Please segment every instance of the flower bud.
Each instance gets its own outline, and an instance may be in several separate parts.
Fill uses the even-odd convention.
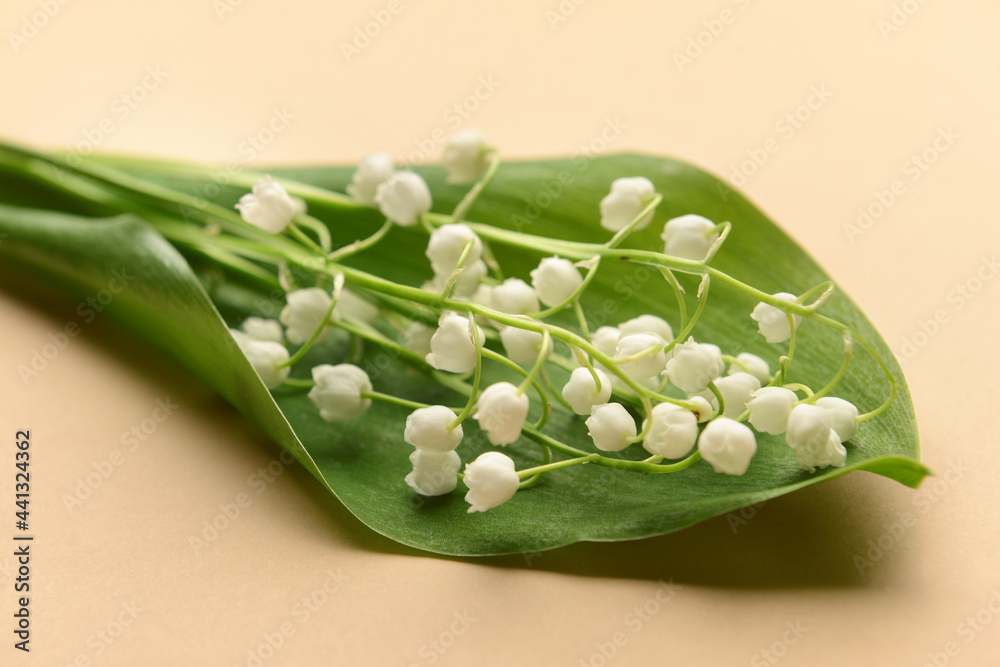
[[[856,420],[858,416],[858,408],[851,403],[843,399],[835,397],[824,397],[816,400],[816,405],[826,411],[832,427],[842,442],[850,440],[857,432],[858,424]]]
[[[476,363],[476,348],[470,323],[467,317],[451,312],[447,312],[439,319],[439,327],[430,340],[431,352],[426,357],[426,361],[433,367],[437,369],[457,373],[464,373],[474,370]],[[480,343],[486,339],[480,327],[478,331]]]
[[[737,355],[736,360],[744,366],[734,363],[729,366],[728,373],[730,375],[740,372],[744,372],[743,366],[747,367],[745,371],[757,378],[762,385],[770,382],[771,378],[769,366],[767,362],[759,356],[749,353],[744,352]]]
[[[284,339],[284,333],[280,323],[275,320],[262,318],[253,316],[248,318],[242,323],[241,328],[242,333],[250,339],[260,341],[268,341],[272,342],[283,343]]]
[[[618,344],[615,356],[616,360],[642,355],[634,359],[617,363],[619,368],[632,379],[648,378],[657,376],[663,371],[666,361],[662,340],[659,336],[652,334],[631,334],[622,337]],[[646,351],[655,348],[651,353]]]
[[[725,417],[719,417],[709,422],[703,430],[698,440],[698,448],[703,458],[711,464],[715,472],[733,475],[744,475],[756,450],[756,440],[750,428],[741,423]]]
[[[392,176],[394,172],[393,160],[388,153],[381,152],[368,155],[361,160],[352,177],[352,183],[347,185],[347,194],[359,203],[369,206],[375,205],[375,198],[378,187]]]
[[[751,318],[758,322],[759,331],[768,343],[778,343],[788,340],[791,336],[791,329],[786,311],[760,301],[751,314]],[[777,298],[792,303],[796,302],[796,297],[789,293],[782,292],[771,295]],[[801,320],[801,316],[793,315],[794,326],[797,328]]]
[[[665,224],[661,237],[665,244],[664,254],[670,256],[697,261],[703,260],[714,242],[718,239],[719,235],[713,231],[716,226],[712,221],[702,216],[693,214],[687,214],[670,220]]]
[[[786,436],[786,442],[792,450],[797,462],[802,469],[812,473],[818,468],[823,469],[829,466],[842,467],[846,464],[846,452],[836,431],[832,429],[829,417],[824,409],[816,405],[799,404],[792,411],[789,418]]]
[[[321,325],[331,302],[331,295],[319,287],[312,287],[289,292],[286,296],[287,304],[281,312],[279,318],[286,328],[286,335],[289,342],[300,345],[305,343]],[[317,340],[321,340],[328,335],[332,328],[328,323]]]
[[[655,187],[652,182],[643,177],[628,177],[614,180],[611,186],[610,193],[600,201],[601,219],[601,224],[605,229],[614,232],[621,230],[638,217],[641,212],[655,195]],[[649,212],[634,229],[639,230],[647,227],[653,216],[653,212]]]
[[[714,417],[717,411],[707,399],[699,395],[689,396],[688,400],[696,405],[692,412],[696,417],[698,423],[703,423],[708,421]]]
[[[277,234],[283,231],[296,215],[305,212],[305,203],[300,199],[291,197],[282,186],[266,175],[253,184],[251,193],[244,194],[236,206],[243,220],[265,231]]]
[[[435,275],[446,278],[456,269],[467,244],[471,243],[472,247],[466,256],[463,266],[468,267],[481,259],[483,248],[482,241],[467,225],[459,223],[444,225],[436,229],[430,236],[427,248],[425,253],[430,261]]]
[[[653,408],[648,418],[651,422],[649,431],[643,442],[643,447],[652,454],[670,459],[677,459],[686,456],[694,446],[698,435],[698,420],[694,413],[671,403],[664,402],[657,405]]]
[[[556,256],[542,259],[537,268],[530,272],[533,286],[540,301],[548,307],[554,307],[564,302],[576,292],[583,283],[583,278],[578,269],[569,260]]]
[[[493,307],[497,310],[511,314],[526,314],[540,311],[538,299],[534,289],[522,280],[517,278],[508,278],[501,284],[493,288],[492,293]]]
[[[573,370],[569,380],[562,390],[562,396],[572,408],[575,414],[582,415],[590,415],[594,405],[607,403],[612,393],[612,382],[605,373],[595,368],[595,372],[600,381],[600,389],[598,389],[592,374],[587,368],[580,367]]]
[[[648,314],[644,314],[619,324],[618,329],[622,336],[634,334],[650,334],[658,336],[664,345],[669,344],[673,339],[673,334],[670,325],[663,319],[654,315]]]
[[[464,433],[460,424],[453,428],[449,428],[450,424],[457,419],[457,414],[448,407],[440,405],[434,405],[417,409],[407,417],[404,430],[404,441],[419,449],[436,452],[444,452],[453,450],[461,443]]]
[[[786,432],[790,415],[798,400],[797,395],[791,390],[779,387],[764,387],[754,392],[748,406],[750,412],[749,421],[757,431],[774,435],[779,435]]]
[[[591,415],[585,422],[596,447],[604,451],[620,451],[628,447],[637,434],[636,424],[626,409],[620,403],[606,403],[593,406]]]
[[[288,361],[290,357],[287,349],[282,344],[269,341],[246,340],[241,348],[250,363],[268,389],[272,389],[283,383],[290,373],[290,366],[278,367],[283,363]]]
[[[488,147],[484,135],[477,130],[466,130],[454,134],[448,139],[442,158],[442,165],[447,172],[446,182],[450,184],[460,184],[474,181],[488,167]]]
[[[409,457],[414,469],[405,478],[405,482],[417,493],[424,496],[438,496],[450,493],[457,487],[458,477],[458,471],[461,466],[461,460],[458,454],[453,451],[440,452],[416,449]]]
[[[384,216],[388,219],[401,226],[410,226],[415,224],[419,217],[430,210],[432,203],[431,193],[424,179],[416,173],[409,171],[400,171],[395,173],[378,186],[375,197],[375,202]]]
[[[517,387],[508,382],[498,382],[487,387],[480,395],[477,402],[477,411],[473,416],[479,423],[480,428],[485,432],[490,443],[497,446],[507,445],[514,442],[520,437],[523,425],[529,411],[529,400],[527,395],[519,392]]]
[[[308,397],[319,410],[322,418],[327,421],[354,419],[364,413],[371,406],[371,399],[363,397],[363,393],[372,391],[372,385],[366,372],[359,367],[349,364],[330,365],[322,364],[312,368],[312,377],[316,384],[309,392]]]
[[[747,373],[740,372],[715,380],[716,387],[722,396],[725,405],[724,407],[723,416],[736,420],[742,415],[751,399],[753,393],[761,388],[760,380]],[[699,394],[711,403],[714,411],[718,412],[718,401],[713,392],[707,389]]]
[[[602,326],[593,333],[591,339],[592,344],[601,352],[609,357],[614,357],[621,337],[621,333],[618,328],[609,326]]]
[[[336,305],[332,314],[333,317],[338,319],[346,315],[369,324],[373,323],[379,317],[379,311],[377,307],[348,289],[344,288],[341,291]]]
[[[480,455],[475,461],[466,465],[464,473],[464,483],[470,488],[464,499],[471,505],[467,513],[484,512],[509,500],[515,495],[520,483],[513,459],[499,452],[491,451]]]
[[[666,363],[666,371],[670,382],[680,389],[691,394],[696,394],[705,390],[711,382],[717,378],[724,368],[724,363],[718,348],[714,345],[697,343],[693,338],[689,338],[686,342],[674,347],[672,358]]]
[[[544,338],[543,334],[512,326],[506,326],[500,332],[500,337],[507,355],[514,362],[522,366],[531,366],[536,362]],[[554,342],[550,339],[547,347],[546,356],[552,353]]]

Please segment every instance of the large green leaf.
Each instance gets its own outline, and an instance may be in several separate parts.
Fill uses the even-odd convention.
[[[887,345],[849,297],[839,290],[822,308],[823,313],[844,322],[871,342],[903,386],[891,409],[863,425],[848,447],[848,466],[809,474],[800,470],[782,439],[760,434],[758,452],[745,476],[716,475],[705,461],[672,475],[642,475],[593,466],[575,466],[548,474],[540,483],[486,513],[469,515],[459,493],[429,500],[415,496],[403,480],[410,467],[402,433],[407,410],[377,403],[363,418],[333,425],[322,421],[303,392],[283,388],[269,394],[233,343],[220,310],[231,325],[250,314],[273,315],[282,304],[266,291],[219,282],[211,271],[202,273],[139,217],[97,218],[95,204],[48,192],[33,179],[13,173],[0,180],[0,200],[18,205],[0,207],[0,255],[15,258],[88,293],[106,287],[112,271],[124,268],[136,277],[108,309],[176,356],[288,449],[367,526],[397,541],[441,554],[477,555],[537,551],[576,542],[633,539],[675,531],[711,517],[856,470],[875,472],[915,488],[928,471],[920,464],[917,426],[902,372]],[[538,235],[602,243],[608,235],[597,223],[598,203],[615,177],[638,175],[649,177],[664,196],[653,225],[628,239],[628,246],[661,250],[657,234],[664,220],[687,212],[733,222],[733,231],[712,265],[767,292],[801,292],[829,278],[800,247],[743,197],[704,171],[674,160],[636,155],[505,164],[468,217]],[[605,262],[583,302],[593,327],[651,311],[677,323],[677,309],[668,286],[657,273],[622,262]],[[784,347],[764,343],[749,316],[755,300],[734,289],[718,284],[694,334],[732,354],[750,350],[774,363]],[[427,237],[419,230],[395,228],[376,250],[356,257],[354,266],[415,286],[432,276],[423,249]],[[465,401],[379,349],[368,346],[360,365],[368,367],[376,389],[426,402],[460,405]],[[130,161],[127,172],[150,182],[230,207],[245,189],[220,171],[214,180],[157,164]],[[841,339],[831,330],[808,320],[803,324],[792,379],[820,387],[836,372],[842,358]],[[862,351],[835,393],[868,410],[878,406],[890,389],[879,366]],[[309,210],[328,224],[337,245],[370,235],[382,221],[375,212],[313,201]],[[275,169],[273,175],[343,192],[350,179],[352,167]],[[593,450],[582,421],[557,405],[546,431],[581,449]],[[333,337],[311,352],[292,374],[307,378],[310,364],[341,360],[349,353],[346,336]],[[440,168],[421,169],[434,194],[436,211],[450,212],[465,190],[444,184]],[[541,257],[498,245],[493,250],[507,274],[525,278]],[[489,446],[471,421],[458,454],[467,462]],[[508,448],[521,468],[542,462],[538,447],[524,440]],[[643,451],[635,445],[625,456],[639,458]],[[508,376],[490,369],[487,380]]]

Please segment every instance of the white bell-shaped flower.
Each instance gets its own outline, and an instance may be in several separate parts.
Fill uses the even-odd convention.
[[[284,332],[281,325],[278,321],[254,316],[250,316],[241,325],[241,331],[250,339],[260,341],[267,341],[281,343],[284,341]]]
[[[461,223],[447,224],[437,228],[430,236],[425,254],[428,258],[435,274],[446,278],[458,267],[460,259],[467,245],[471,243],[471,247],[462,265],[468,267],[481,259],[483,250],[482,240],[466,225]]]
[[[471,264],[465,265],[454,284],[452,296],[461,299],[472,299],[482,286],[481,282],[488,272],[488,267],[481,259]],[[428,291],[441,292],[449,276],[448,274],[436,274],[434,279],[423,284],[421,288]]]
[[[751,318],[758,322],[758,329],[768,343],[779,343],[788,340],[791,335],[791,329],[786,311],[760,301],[751,313]],[[789,293],[782,292],[771,295],[777,298],[792,303],[796,302],[796,297]],[[801,320],[801,316],[793,315],[794,326],[797,328]]]
[[[282,186],[266,175],[253,184],[251,193],[244,194],[236,206],[243,220],[269,233],[281,233],[294,218],[298,214],[305,212],[305,203],[300,199],[291,197]]]
[[[610,231],[617,232],[635,220],[655,195],[655,187],[649,179],[642,177],[627,177],[617,179],[612,182],[610,193],[600,201],[601,219],[601,226]],[[653,212],[649,212],[634,229],[638,230],[645,228],[653,218]]]
[[[741,423],[725,417],[719,417],[707,423],[698,439],[698,448],[703,458],[711,464],[715,472],[733,475],[744,475],[752,458],[756,452],[756,439],[750,428]]]
[[[585,422],[595,445],[599,449],[605,451],[620,451],[628,447],[637,434],[636,424],[626,409],[620,403],[607,403],[593,406],[590,417]]]
[[[477,411],[473,416],[479,423],[480,428],[485,432],[490,443],[497,446],[507,445],[514,442],[520,437],[523,425],[529,411],[529,400],[526,394],[519,392],[517,387],[507,382],[498,382],[487,387],[480,395],[477,402]]]
[[[717,411],[708,400],[700,395],[692,395],[687,400],[694,403],[696,407],[692,411],[696,418],[698,423],[704,423],[715,417]]]
[[[738,363],[730,364],[728,371],[730,375],[740,372],[748,372],[759,380],[762,385],[767,384],[771,379],[769,364],[759,356],[749,353],[744,352],[737,355],[736,359]]]
[[[279,316],[280,322],[286,326],[286,336],[289,342],[296,344],[304,344],[321,325],[331,303],[331,295],[321,288],[312,287],[289,292],[286,296],[287,305],[283,309]],[[333,327],[327,323],[317,340],[321,340],[327,336]]]
[[[825,410],[832,426],[842,442],[846,442],[855,436],[858,428],[858,408],[851,403],[843,399],[835,397],[824,397],[816,400],[816,405]]]
[[[423,357],[431,352],[431,339],[436,330],[419,321],[413,321],[407,328],[402,337],[401,342],[405,348]]]
[[[761,388],[761,383],[756,377],[744,372],[740,372],[714,380],[716,386],[722,396],[725,405],[723,416],[733,419],[738,419],[746,409],[747,404],[751,399],[753,393]],[[699,394],[711,403],[714,411],[718,411],[718,401],[713,392],[707,389]]]
[[[511,458],[499,452],[492,451],[483,453],[474,461],[466,465],[464,473],[464,483],[470,488],[464,499],[471,505],[467,513],[484,512],[509,500],[515,495],[520,483],[514,462]]]
[[[602,326],[595,331],[591,337],[591,341],[595,348],[604,354],[609,357],[614,357],[616,353],[621,337],[621,333],[617,327],[607,326]]]
[[[673,339],[673,334],[671,326],[663,319],[657,316],[650,314],[644,314],[626,321],[618,325],[618,329],[622,336],[634,334],[652,334],[658,336],[665,345],[670,343]]]
[[[540,333],[512,326],[506,326],[499,332],[507,357],[521,366],[530,366],[535,363],[540,352],[544,336]],[[546,356],[552,353],[553,347],[553,342],[550,337],[547,348]]]
[[[714,242],[718,239],[719,235],[713,231],[716,226],[712,221],[702,216],[694,214],[687,214],[670,220],[665,224],[661,237],[665,244],[664,254],[670,256],[697,261],[703,260]]]
[[[618,344],[615,356],[616,361],[621,360],[617,365],[628,376],[633,379],[648,378],[657,376],[663,371],[666,361],[662,340],[658,335],[641,333],[622,336]]]
[[[359,203],[369,206],[375,205],[375,198],[378,187],[392,176],[394,172],[394,165],[391,156],[383,151],[365,156],[359,163],[357,168],[352,176],[352,183],[347,185],[346,191],[349,196]]]
[[[670,459],[677,459],[686,456],[695,445],[698,435],[698,421],[696,415],[691,411],[670,403],[664,402],[655,406],[647,417],[650,421],[650,427],[647,435],[643,441],[643,447],[652,454]]]
[[[485,136],[478,130],[470,129],[453,134],[447,141],[442,158],[442,165],[447,171],[446,183],[457,184],[472,182],[487,168],[489,162],[488,155],[489,148]]]
[[[610,378],[602,371],[595,368],[595,372],[600,382],[600,389],[596,383],[593,374],[586,368],[580,367],[573,370],[567,383],[563,388],[561,394],[565,401],[569,403],[575,414],[582,415],[590,415],[594,405],[607,403],[612,393],[612,384]]]
[[[349,316],[360,321],[371,324],[378,319],[379,311],[377,307],[353,292],[345,288],[341,290],[339,298],[332,314],[333,317],[338,319],[344,316]]]
[[[786,435],[786,442],[792,450],[797,462],[802,469],[811,473],[818,469],[823,469],[829,466],[842,467],[846,464],[846,452],[836,431],[831,427],[831,423],[826,411],[817,405],[799,404],[790,413]]]
[[[330,365],[324,364],[313,367],[311,373],[316,384],[309,392],[308,397],[319,410],[322,418],[327,421],[346,420],[356,418],[365,412],[371,405],[371,399],[365,398],[363,394],[372,391],[372,385],[366,372],[359,367],[349,364]]]
[[[540,311],[539,301],[534,289],[522,280],[518,278],[508,278],[499,285],[495,286],[492,291],[492,301],[494,309],[511,314],[528,314]]]
[[[690,394],[696,394],[705,390],[710,382],[716,379],[724,369],[724,364],[718,347],[710,344],[697,343],[692,337],[685,342],[674,347],[672,357],[666,364],[666,372],[671,383],[680,389]]]
[[[754,392],[748,406],[750,412],[749,421],[754,428],[760,432],[775,435],[779,435],[786,432],[790,415],[798,400],[797,395],[791,390],[779,387],[763,387]]]
[[[407,417],[404,430],[404,441],[419,449],[436,452],[444,452],[454,450],[461,442],[464,434],[461,424],[450,429],[450,424],[457,419],[457,414],[448,407],[441,405],[434,405],[417,409]]]
[[[431,193],[424,179],[416,173],[409,171],[398,171],[378,186],[375,197],[375,202],[384,216],[393,222],[401,226],[410,226],[416,224],[419,217],[430,210],[432,203]]]
[[[405,482],[417,493],[424,496],[438,496],[450,493],[457,487],[459,469],[461,465],[461,460],[458,454],[453,451],[439,452],[422,449],[417,449],[409,456],[413,469],[405,478]]]
[[[467,317],[453,312],[446,312],[440,317],[438,330],[432,335],[430,343],[431,351],[426,357],[426,361],[433,367],[437,369],[457,373],[464,373],[474,370],[476,363],[476,348],[470,323]],[[486,341],[482,329],[477,327],[480,342]]]
[[[269,341],[245,340],[241,348],[250,363],[268,389],[272,389],[282,384],[290,372],[290,367],[279,365],[288,361],[290,357],[287,349],[280,343]]]
[[[583,277],[571,261],[556,256],[542,259],[537,268],[530,272],[532,283],[538,298],[543,304],[549,307],[555,307],[568,299],[579,289],[583,282]]]

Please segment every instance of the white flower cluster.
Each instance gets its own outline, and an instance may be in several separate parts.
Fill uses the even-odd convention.
[[[727,356],[720,347],[691,336],[695,322],[682,321],[679,335],[665,319],[650,312],[590,332],[579,296],[604,257],[629,233],[650,227],[661,199],[653,182],[642,175],[615,179],[600,204],[600,223],[615,235],[588,258],[582,243],[554,242],[527,276],[503,278],[487,243],[511,241],[482,225],[459,220],[497,169],[496,153],[481,133],[471,130],[454,135],[446,145],[442,162],[448,185],[479,180],[447,223],[429,212],[433,202],[427,182],[413,171],[397,169],[388,153],[374,153],[361,160],[346,191],[358,204],[377,207],[390,222],[406,227],[419,223],[430,231],[425,253],[434,277],[409,294],[427,313],[416,319],[408,309],[377,322],[382,312],[362,295],[343,288],[344,277],[336,273],[333,291],[318,287],[290,290],[278,320],[248,319],[232,334],[267,388],[310,383],[288,379],[291,364],[306,352],[302,347],[291,357],[285,344],[308,345],[329,335],[338,325],[356,332],[361,323],[403,331],[399,353],[408,350],[423,358],[439,379],[452,372],[443,386],[461,384],[471,395],[464,409],[418,403],[376,392],[366,371],[349,363],[315,365],[308,397],[325,421],[355,419],[377,399],[410,407],[401,439],[413,447],[405,483],[420,496],[451,495],[463,480],[470,513],[482,512],[511,500],[525,479],[568,465],[594,461],[614,467],[656,466],[661,459],[683,462],[669,469],[679,469],[703,459],[717,474],[744,475],[759,448],[755,432],[783,437],[796,464],[807,472],[847,463],[844,442],[855,436],[859,419],[857,407],[844,400],[787,381],[791,352],[779,358],[775,373],[766,359],[748,352]],[[546,389],[557,390],[564,404],[583,419],[596,452],[622,452],[638,444],[652,457],[643,461],[592,454],[518,471],[511,455],[487,450],[463,467],[459,453],[470,417],[489,446],[503,448],[530,439],[551,444],[554,451],[579,452],[542,439],[538,432],[551,410]],[[701,273],[727,236],[730,226],[690,212],[664,221],[660,235],[665,265],[689,273]],[[306,207],[269,177],[259,180],[237,206],[244,220],[273,233],[282,232]],[[799,297],[785,291],[763,297],[750,314],[768,345],[789,341],[814,305],[802,306],[814,289]],[[519,386],[503,380],[480,384],[487,360],[498,360],[524,378]],[[551,324],[565,307],[580,319],[580,334]],[[561,387],[553,387],[546,365],[571,371]],[[538,424],[524,426],[535,399]],[[390,228],[388,224],[369,242],[357,242],[356,247],[368,247]],[[557,249],[574,259],[552,254]],[[672,283],[683,301],[678,281]]]

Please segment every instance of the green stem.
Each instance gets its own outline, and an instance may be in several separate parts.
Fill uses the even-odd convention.
[[[673,272],[669,269],[660,267],[660,271],[674,292],[678,307],[680,318],[680,327],[682,330],[686,328],[687,322],[686,304],[683,295],[684,291],[682,287]]]
[[[475,202],[479,195],[489,184],[492,180],[501,162],[498,151],[492,149],[490,163],[483,177],[469,190],[453,212],[450,222],[454,223],[464,219],[465,216]]]
[[[604,246],[608,248],[615,248],[640,224],[647,215],[651,214],[662,201],[663,197],[661,194],[657,193],[637,216],[627,225],[616,232],[613,236]]]
[[[449,426],[450,431],[462,423],[469,415],[473,409],[477,400],[479,391],[482,370],[483,344],[480,338],[480,329],[475,320],[475,317],[470,313],[468,316],[470,324],[470,329],[476,352],[476,362],[472,387],[468,400],[463,410]]]
[[[277,366],[279,368],[292,366],[300,360],[301,360],[311,347],[319,338],[330,322],[333,311],[338,301],[337,293],[331,295],[331,301],[319,325],[306,342],[287,360]]]
[[[356,241],[327,254],[327,260],[337,262],[344,258],[351,256],[369,248],[378,243],[389,231],[393,227],[393,223],[387,219],[380,229],[366,239]]]

